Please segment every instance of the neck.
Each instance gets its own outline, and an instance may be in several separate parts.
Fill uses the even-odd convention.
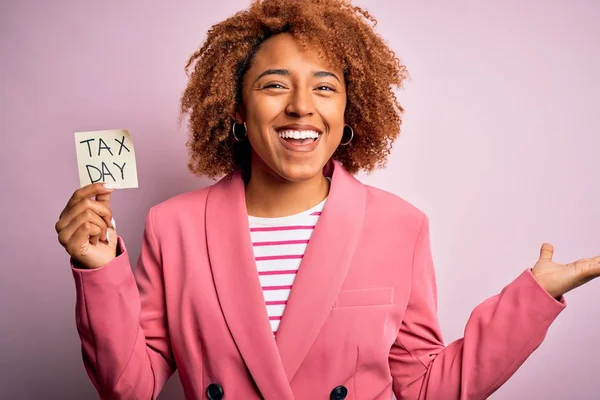
[[[310,179],[299,182],[293,182],[283,179],[271,171],[267,171],[267,167],[261,168],[253,166],[250,178],[245,190],[246,203],[248,215],[259,217],[281,217],[296,214],[314,207],[327,197],[329,190],[329,180],[321,173]]]

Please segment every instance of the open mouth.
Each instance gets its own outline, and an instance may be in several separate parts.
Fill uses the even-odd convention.
[[[320,132],[313,130],[296,130],[286,129],[278,131],[278,136],[285,141],[293,145],[300,146],[312,144],[318,140],[320,136]]]

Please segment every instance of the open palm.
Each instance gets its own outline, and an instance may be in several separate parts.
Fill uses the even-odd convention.
[[[531,271],[536,279],[547,292],[554,297],[558,298],[569,291],[586,283],[599,276],[600,276],[600,255],[595,257],[582,259],[565,265],[554,262],[552,259],[554,248],[551,244],[545,243],[541,246],[540,257]]]

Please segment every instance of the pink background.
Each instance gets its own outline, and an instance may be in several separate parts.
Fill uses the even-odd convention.
[[[404,197],[429,215],[439,284],[439,314],[446,342],[459,338],[472,308],[499,290],[536,261],[543,240],[555,244],[555,261],[566,262],[600,253],[598,92],[600,64],[600,4],[593,1],[517,1],[486,3],[475,1],[362,1],[356,3],[368,7],[379,20],[378,30],[407,65],[413,78],[399,94],[406,111],[402,135],[394,148],[387,169],[359,179]],[[0,305],[0,397],[14,399],[47,398],[82,399],[96,396],[82,365],[74,319],[75,292],[66,254],[57,241],[53,223],[78,183],[73,131],[119,128],[130,129],[136,147],[140,188],[115,193],[113,207],[120,233],[137,259],[145,214],[150,206],[173,195],[209,184],[208,180],[195,178],[186,170],[185,129],[177,126],[178,100],[186,81],[183,66],[189,55],[201,44],[208,27],[249,4],[245,1],[39,1],[3,1],[0,10],[0,109],[3,230],[1,234]],[[508,383],[492,397],[496,399],[599,399],[597,384],[600,374],[599,280],[566,295],[569,306],[552,327],[544,343]],[[181,398],[178,379],[171,379],[161,398]]]

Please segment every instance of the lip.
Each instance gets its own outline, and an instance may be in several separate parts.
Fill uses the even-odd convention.
[[[322,130],[314,126],[305,124],[298,124],[294,123],[281,126],[275,129],[277,134],[277,137],[282,144],[284,148],[291,151],[300,152],[310,152],[316,149],[319,144],[320,140],[322,136]],[[319,134],[318,138],[314,141],[310,143],[304,145],[294,144],[285,140],[278,135],[279,131],[283,130],[310,130],[318,132]]]

